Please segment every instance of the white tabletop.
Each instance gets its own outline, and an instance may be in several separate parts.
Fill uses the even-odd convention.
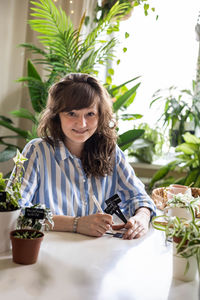
[[[150,229],[146,237],[136,240],[124,240],[107,235],[100,238],[94,238],[72,233],[50,232],[46,233],[43,241],[41,247],[37,264],[25,266],[13,263],[11,253],[7,253],[0,255],[0,299],[5,300],[17,299],[22,300],[49,300],[53,299],[60,300],[165,300],[199,300],[199,280],[191,282],[183,282],[172,279],[172,245],[165,246],[164,233]]]

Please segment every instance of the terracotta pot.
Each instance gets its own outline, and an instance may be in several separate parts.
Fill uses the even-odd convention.
[[[191,196],[191,189],[187,186],[175,184],[173,184],[166,188],[167,201],[168,200],[169,200],[173,198],[173,196],[179,194],[179,193],[184,194],[190,194]]]
[[[11,250],[10,235],[10,231],[16,229],[17,220],[20,214],[21,210],[21,208],[16,210],[10,211],[4,211],[6,212],[0,211],[0,252],[1,253]]]
[[[12,245],[12,249],[13,261],[16,263],[28,265],[29,264],[34,264],[37,260],[40,248],[41,243],[43,239],[44,235],[42,232],[34,230],[28,229],[23,229],[19,230],[15,230],[11,232],[10,233],[10,237]],[[30,233],[37,231],[36,232],[41,234],[41,236],[37,238],[31,239],[24,238],[22,239],[14,236],[16,232],[23,233],[28,231]]]

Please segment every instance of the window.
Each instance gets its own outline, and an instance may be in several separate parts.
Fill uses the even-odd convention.
[[[193,0],[189,2],[186,0],[155,0],[149,2],[151,6],[156,8],[156,13],[151,12],[145,18],[142,6],[136,7],[133,12],[132,17],[125,21],[122,21],[120,27],[120,38],[122,42],[118,48],[116,53],[117,57],[121,59],[120,65],[115,68],[115,75],[113,81],[116,85],[135,77],[141,75],[141,84],[137,92],[137,95],[132,106],[132,112],[143,114],[144,118],[142,120],[149,123],[156,119],[152,109],[149,109],[149,105],[152,99],[152,95],[156,90],[168,88],[171,86],[176,86],[180,89],[191,89],[192,85],[192,80],[196,79],[196,71],[199,43],[196,39],[195,28],[200,7],[199,0]],[[129,38],[124,41],[124,35],[126,31],[130,34]],[[127,52],[123,53],[122,48],[127,46]],[[156,18],[157,13],[159,17],[157,21]]]

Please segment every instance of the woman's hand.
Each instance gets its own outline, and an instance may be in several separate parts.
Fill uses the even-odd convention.
[[[146,208],[142,207],[136,211],[136,214],[132,217],[130,218],[126,224],[114,225],[112,227],[113,230],[118,230],[124,228],[128,230],[123,234],[123,239],[127,239],[131,240],[132,239],[141,237],[146,234],[149,228],[150,214],[150,210]]]
[[[105,234],[105,232],[111,228],[113,220],[112,216],[108,214],[98,213],[95,214],[82,217],[78,220],[77,231],[79,233],[87,235],[92,236],[100,237]]]

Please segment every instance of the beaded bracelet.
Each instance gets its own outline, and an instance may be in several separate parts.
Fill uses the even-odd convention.
[[[77,229],[78,221],[80,217],[75,217],[73,223],[73,232],[76,233],[77,233]]]

